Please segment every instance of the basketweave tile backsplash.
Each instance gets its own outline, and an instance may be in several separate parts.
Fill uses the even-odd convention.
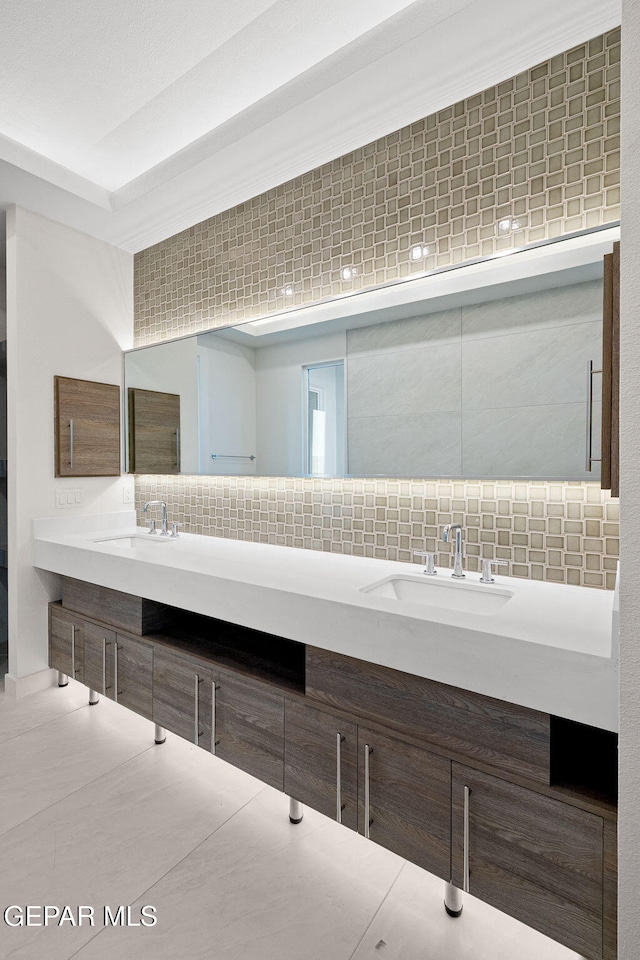
[[[619,219],[620,30],[616,29],[590,40],[493,87],[457,103],[194,226],[136,255],[135,262],[135,344],[140,345],[255,317],[530,243]],[[412,259],[415,246],[426,248],[426,256]],[[350,269],[349,280],[343,279],[343,269]]]
[[[595,483],[354,480],[326,480],[252,477],[142,476],[136,481],[136,508],[142,524],[142,504],[149,499],[165,500],[170,518],[184,521],[186,532],[384,559],[414,562],[413,550],[436,552],[438,566],[451,565],[451,545],[440,540],[444,523],[463,523],[467,570],[479,571],[481,558],[504,559],[510,564],[504,571],[512,576],[594,587],[614,588],[618,554],[618,503]]]

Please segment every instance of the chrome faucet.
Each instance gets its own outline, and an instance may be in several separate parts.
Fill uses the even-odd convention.
[[[462,537],[462,526],[459,524],[446,524],[443,530],[442,540],[445,542],[450,542],[451,531],[455,531],[455,548],[453,578],[462,579],[466,576],[463,570],[462,562],[463,558]]]
[[[161,536],[169,536],[167,525],[167,510],[166,503],[162,501],[157,500],[155,501],[150,501],[145,503],[143,507],[143,512],[147,513],[148,507],[158,505],[162,507],[161,519]],[[155,527],[152,527],[149,532],[151,533],[155,532]]]

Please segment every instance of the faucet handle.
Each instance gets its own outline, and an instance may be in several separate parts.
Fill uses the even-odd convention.
[[[499,559],[482,559],[482,573],[480,578],[480,582],[485,583],[494,583],[495,579],[492,575],[492,565],[504,566],[508,566],[508,561]]]
[[[151,519],[146,521],[146,522],[149,527],[148,533],[151,534],[155,534],[156,532],[156,521],[155,519]]]
[[[438,574],[435,568],[435,554],[429,552],[413,551],[413,555],[419,557],[425,557],[425,564],[424,574],[430,576],[434,576]]]
[[[179,538],[178,529],[184,527],[184,523],[172,522],[172,530],[171,535],[170,533],[171,538]]]

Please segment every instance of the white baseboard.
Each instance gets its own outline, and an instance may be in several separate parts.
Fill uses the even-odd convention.
[[[16,700],[51,687],[57,684],[57,671],[47,668],[47,669],[19,678],[14,678],[11,674],[7,673],[4,678],[4,686],[5,694],[9,697]]]

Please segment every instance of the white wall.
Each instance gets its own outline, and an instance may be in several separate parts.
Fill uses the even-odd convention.
[[[303,402],[303,366],[346,358],[346,333],[335,333],[322,336],[269,346],[256,350],[258,473],[264,475],[287,476],[300,476],[304,471],[304,438],[303,421],[305,406]]]
[[[47,667],[47,601],[60,596],[58,579],[31,566],[32,519],[55,515],[55,492],[58,487],[81,487],[85,503],[67,512],[90,513],[124,510],[121,478],[54,479],[53,380],[54,374],[122,384],[122,350],[132,345],[133,255],[15,206],[7,215],[7,278],[9,525],[9,675],[16,680]]]
[[[255,349],[224,340],[198,337],[200,361],[201,421],[200,435],[202,472],[206,474],[227,475],[251,475],[263,469],[258,460],[226,459],[230,456],[256,456],[256,398]],[[227,457],[215,461],[210,458],[212,453],[223,454]]]
[[[180,433],[181,473],[192,474],[198,473],[198,441],[197,338],[190,337],[166,344],[162,344],[129,354],[126,358],[126,386],[180,395]]]
[[[640,275],[638,268],[640,261],[640,7],[637,0],[623,0],[622,35],[622,187],[623,191],[621,261],[622,302],[621,307],[621,579],[620,712],[619,909],[619,960],[636,960],[640,943],[640,911],[638,907],[638,889],[640,885],[640,697],[640,377]]]

